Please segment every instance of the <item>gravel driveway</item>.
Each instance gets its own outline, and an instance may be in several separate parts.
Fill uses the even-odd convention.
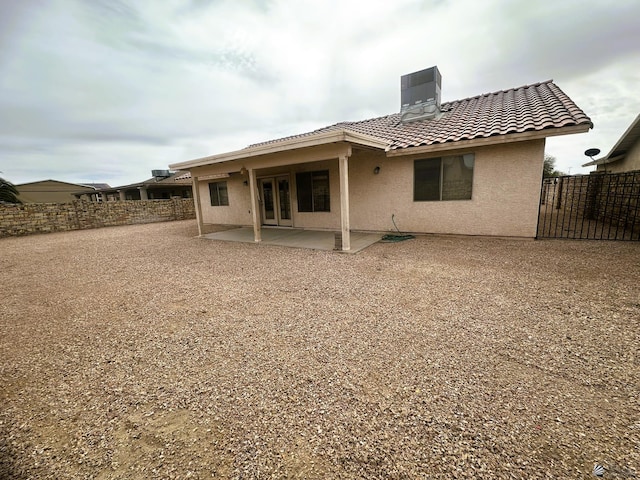
[[[198,239],[194,220],[4,239],[0,240],[0,264],[3,274],[0,350],[0,478],[30,479],[276,478],[591,478],[595,463],[605,466],[604,478],[640,478],[640,242],[534,241],[426,236],[398,244],[376,244],[356,255]]]

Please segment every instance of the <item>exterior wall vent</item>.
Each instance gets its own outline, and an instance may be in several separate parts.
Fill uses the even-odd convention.
[[[402,123],[421,120],[438,118],[441,114],[440,107],[441,85],[441,75],[437,67],[435,66],[420,71],[401,76],[401,119]]]

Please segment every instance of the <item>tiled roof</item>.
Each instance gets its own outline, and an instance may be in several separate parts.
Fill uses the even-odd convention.
[[[342,122],[307,133],[251,145],[247,148],[333,131],[346,130],[379,138],[388,142],[390,150],[431,145],[503,135],[580,125],[592,126],[591,119],[552,81],[548,81],[481,95],[465,99],[442,103],[441,107],[442,115],[435,119],[401,123],[399,113],[361,121],[349,122]]]
[[[190,173],[188,175],[183,172],[174,172],[169,177],[158,180],[157,178],[153,177],[138,183],[113,187],[104,188],[97,190],[104,192],[114,192],[120,190],[138,188],[138,187],[153,188],[157,186],[161,187],[165,187],[168,185],[190,185],[192,182]]]
[[[176,172],[179,174],[173,178],[175,179],[173,180],[177,181],[191,179],[191,172],[189,171],[185,172]]]
[[[149,179],[144,182],[146,185],[153,184],[183,184],[187,185],[192,183],[190,173],[188,176],[183,173],[185,172],[174,172],[168,177],[160,179],[154,178]]]

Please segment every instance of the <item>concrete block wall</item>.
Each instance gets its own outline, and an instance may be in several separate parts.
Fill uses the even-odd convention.
[[[596,195],[597,215],[598,219],[606,221],[618,226],[633,228],[633,230],[640,229],[640,171],[634,171],[603,175],[601,183]]]
[[[546,212],[570,213],[580,219],[593,220],[616,227],[622,227],[633,232],[640,230],[640,171],[629,172],[560,177],[556,179],[545,179],[541,200],[541,205],[546,205]]]
[[[174,198],[169,200],[125,201],[104,202],[100,203],[84,201],[76,201],[69,203],[51,203],[12,205],[0,205],[0,237],[16,236],[104,227],[191,219],[195,219],[194,199]]]

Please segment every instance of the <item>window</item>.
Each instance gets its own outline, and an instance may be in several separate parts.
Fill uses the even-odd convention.
[[[414,201],[435,201],[458,200],[468,200],[472,198],[473,173],[475,160],[474,153],[457,156],[451,156],[418,160],[414,161]]]
[[[210,197],[212,206],[228,206],[229,202],[227,188],[227,181],[210,183],[209,182]]]
[[[305,172],[296,173],[297,200],[299,212],[330,212],[329,170],[323,170],[325,171]]]

